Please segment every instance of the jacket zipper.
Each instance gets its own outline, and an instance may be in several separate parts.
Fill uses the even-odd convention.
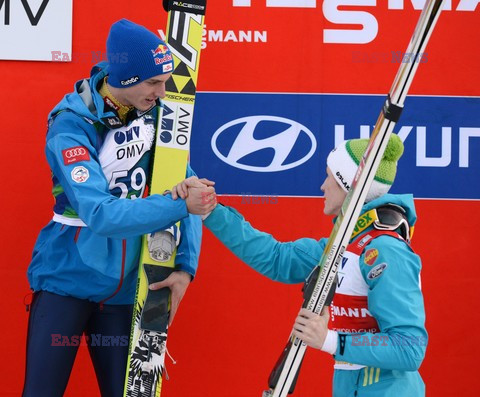
[[[79,228],[78,226],[74,237],[74,242],[77,243],[78,239],[81,229],[80,225]]]

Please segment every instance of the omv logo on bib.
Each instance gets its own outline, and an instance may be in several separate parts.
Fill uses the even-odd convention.
[[[293,120],[281,117],[265,115],[255,115],[235,119],[223,125],[213,133],[211,142],[212,150],[219,159],[233,167],[254,172],[275,172],[294,168],[306,162],[315,152],[317,144],[314,134],[305,126]]]

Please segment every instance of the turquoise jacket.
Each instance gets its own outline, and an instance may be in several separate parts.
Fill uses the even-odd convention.
[[[377,321],[380,331],[372,340],[373,334],[362,334],[367,338],[359,339],[358,335],[345,334],[345,348],[341,349],[339,342],[335,360],[391,370],[406,371],[417,371],[424,357],[427,341],[427,333],[424,326],[425,318],[423,299],[420,287],[420,277],[421,263],[420,259],[405,242],[385,234],[375,239],[368,244],[360,257],[360,265],[362,276],[369,287],[368,298],[368,310]],[[327,239],[323,238],[318,241],[311,238],[304,238],[291,242],[279,242],[269,234],[256,230],[233,208],[218,205],[204,222],[205,226],[240,259],[258,272],[271,279],[285,283],[298,283],[304,281],[311,271],[320,261]],[[412,196],[387,194],[366,204],[362,209],[362,213],[387,203],[399,204],[406,210],[408,219],[411,226],[415,225],[416,215]],[[364,254],[366,249],[377,248],[379,255],[376,262],[388,264],[380,277],[370,278],[366,276],[372,268],[364,263]],[[365,342],[376,340],[389,341],[376,346]]]

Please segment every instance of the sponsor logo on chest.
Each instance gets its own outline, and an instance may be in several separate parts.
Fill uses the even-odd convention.
[[[151,149],[155,133],[155,129],[154,125],[145,123],[143,118],[133,122],[131,125],[108,131],[105,138],[99,153],[100,162],[107,179],[110,173],[120,170],[129,170],[138,165],[139,162],[143,155]]]
[[[140,135],[140,126],[135,126],[126,130],[120,129],[114,132],[113,139],[117,146],[116,149],[116,157],[119,161],[124,158],[130,158],[138,156],[144,152],[145,146],[145,142]]]
[[[351,333],[358,332],[378,332],[378,324],[368,309],[368,303],[367,296],[353,296],[336,293],[330,309],[332,328],[338,331]]]
[[[338,280],[336,292],[330,308],[332,327],[338,331],[351,333],[360,332],[378,332],[378,324],[368,309],[368,285],[365,281],[360,269],[359,255],[346,251],[342,260],[338,273]],[[377,250],[369,250],[371,255],[371,260],[376,259]]]
[[[359,265],[359,257],[351,252],[346,251],[342,260],[342,262],[338,271],[338,275],[337,292],[343,294],[361,296],[366,296],[368,292],[368,286],[362,276]]]

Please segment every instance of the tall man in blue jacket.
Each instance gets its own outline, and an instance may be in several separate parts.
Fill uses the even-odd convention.
[[[172,293],[171,321],[197,267],[201,238],[201,215],[212,210],[215,202],[214,189],[200,182],[188,166],[186,178],[195,186],[186,200],[173,200],[170,194],[143,196],[150,168],[161,98],[165,97],[165,84],[174,69],[172,54],[164,42],[157,36],[143,27],[127,20],[121,20],[112,25],[107,42],[108,62],[98,64],[92,70],[90,78],[77,81],[74,92],[66,95],[50,114],[46,146],[46,155],[52,174],[55,203],[53,219],[41,232],[36,243],[27,276],[34,293],[28,329],[26,373],[23,396],[63,396],[81,338],[85,334],[102,396],[122,396],[137,275],[141,235],[171,228],[172,234],[169,241],[177,244],[176,269],[166,280],[150,287],[154,289],[169,287]],[[101,341],[116,340],[112,345],[93,343],[92,335],[101,337]],[[180,230],[175,229],[176,221],[180,221]]]
[[[294,324],[294,334],[311,346],[332,354],[335,360],[333,391],[334,397],[373,396],[377,397],[424,396],[425,388],[418,369],[424,357],[427,340],[423,299],[420,287],[421,260],[410,248],[409,242],[416,215],[412,196],[387,194],[395,178],[397,162],[403,152],[403,145],[398,136],[392,135],[374,181],[368,194],[356,229],[345,254],[338,276],[336,292],[329,311],[325,310],[320,316],[305,309],[301,310]],[[319,240],[304,238],[291,242],[279,242],[270,235],[255,229],[233,208],[218,205],[203,222],[234,254],[251,267],[271,279],[286,283],[302,282],[319,262],[327,241],[326,237]],[[343,143],[331,152],[327,159],[327,176],[321,187],[325,197],[324,210],[325,215],[338,215],[368,142],[366,139],[354,139]],[[190,192],[187,181],[175,186],[172,197],[186,197]]]

